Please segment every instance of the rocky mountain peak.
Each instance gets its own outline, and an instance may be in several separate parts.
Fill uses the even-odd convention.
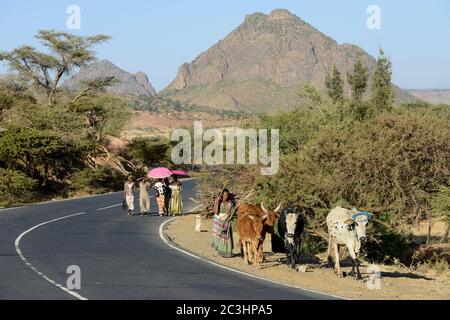
[[[120,95],[141,96],[152,96],[157,93],[150,83],[146,74],[142,72],[139,72],[135,75],[123,70],[108,60],[98,60],[81,69],[74,76],[66,80],[60,87],[74,91],[79,90],[84,80],[91,80],[108,77],[113,77],[119,82],[105,89],[107,92]]]
[[[307,83],[311,83],[319,89],[323,89],[326,77],[336,65],[344,77],[358,59],[371,70],[375,64],[375,59],[359,47],[347,44],[341,45],[292,13],[284,9],[277,9],[268,14],[258,12],[246,16],[242,24],[213,46],[189,63],[182,64],[175,79],[162,93],[176,100],[223,109],[252,110],[266,112],[278,109],[290,109],[296,104],[299,89]]]
[[[277,20],[288,19],[293,17],[298,18],[289,11],[285,9],[275,9],[268,15],[269,20]]]
[[[149,94],[150,92],[152,96],[156,94],[156,91],[151,84],[146,73],[140,71],[134,74],[138,83],[148,90]]]

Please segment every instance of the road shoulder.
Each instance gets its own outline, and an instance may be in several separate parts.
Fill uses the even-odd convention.
[[[211,232],[211,220],[202,220],[202,232],[195,232],[195,215],[186,215],[169,221],[165,224],[163,232],[169,243],[189,253],[212,263],[263,279],[286,285],[292,287],[349,299],[425,299],[450,299],[450,287],[448,281],[434,280],[413,276],[409,273],[403,273],[386,266],[381,266],[381,271],[388,276],[381,278],[381,285],[379,289],[370,289],[366,282],[356,281],[349,277],[342,279],[338,278],[331,269],[321,267],[317,262],[309,261],[303,262],[309,268],[306,273],[296,271],[289,269],[277,260],[283,257],[270,252],[270,241],[266,240],[264,249],[267,260],[259,270],[251,266],[247,266],[236,252],[236,256],[232,258],[222,258],[210,246]]]

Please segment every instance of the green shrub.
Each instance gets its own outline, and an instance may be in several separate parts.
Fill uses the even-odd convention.
[[[123,188],[123,184],[126,178],[124,175],[119,172],[106,167],[102,167],[95,169],[86,169],[78,171],[73,174],[71,178],[71,183],[69,187],[69,194],[85,193],[88,194],[98,194],[115,191],[119,191]]]
[[[366,257],[369,261],[377,263],[384,263],[391,264],[398,260],[408,266],[412,261],[413,243],[411,238],[401,232],[374,221],[369,228],[367,233],[368,235],[368,240],[363,247],[366,254]]]
[[[171,144],[169,140],[164,138],[135,138],[130,145],[128,145],[126,152],[133,160],[139,162],[141,166],[155,167],[160,166],[171,166],[170,157]]]
[[[37,181],[29,177],[23,172],[7,169],[0,168],[0,206],[5,206],[23,203],[29,201],[33,199],[34,195],[33,191],[37,184]]]

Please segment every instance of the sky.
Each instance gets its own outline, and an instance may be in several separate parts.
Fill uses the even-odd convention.
[[[71,32],[82,35],[105,34],[112,36],[112,40],[95,48],[99,58],[108,59],[121,68],[130,72],[144,71],[148,74],[151,84],[160,91],[175,78],[178,68],[182,63],[190,61],[221,39],[242,23],[246,15],[256,12],[268,13],[277,8],[287,9],[339,43],[351,43],[359,46],[372,55],[376,56],[381,46],[393,62],[393,82],[403,88],[450,88],[450,0],[341,0],[337,1],[325,0],[170,0],[163,1],[143,0],[112,1],[100,0],[93,1],[77,0],[0,0],[0,50],[7,51],[26,44],[42,49],[34,36],[39,29],[51,29]],[[69,15],[66,10],[71,4],[80,7],[80,29],[68,29],[67,22]],[[369,29],[366,23],[370,15],[366,10],[371,4],[380,8],[380,29]],[[7,71],[6,65],[0,63],[0,74]]]

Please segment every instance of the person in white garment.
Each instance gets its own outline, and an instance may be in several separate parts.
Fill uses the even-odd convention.
[[[124,185],[124,198],[125,198],[128,210],[128,215],[134,215],[134,200],[135,184],[132,176],[129,176],[127,180]]]
[[[147,177],[143,177],[137,180],[139,187],[139,195],[140,211],[142,216],[144,216],[150,213],[150,203],[149,190],[150,190],[152,186]]]

